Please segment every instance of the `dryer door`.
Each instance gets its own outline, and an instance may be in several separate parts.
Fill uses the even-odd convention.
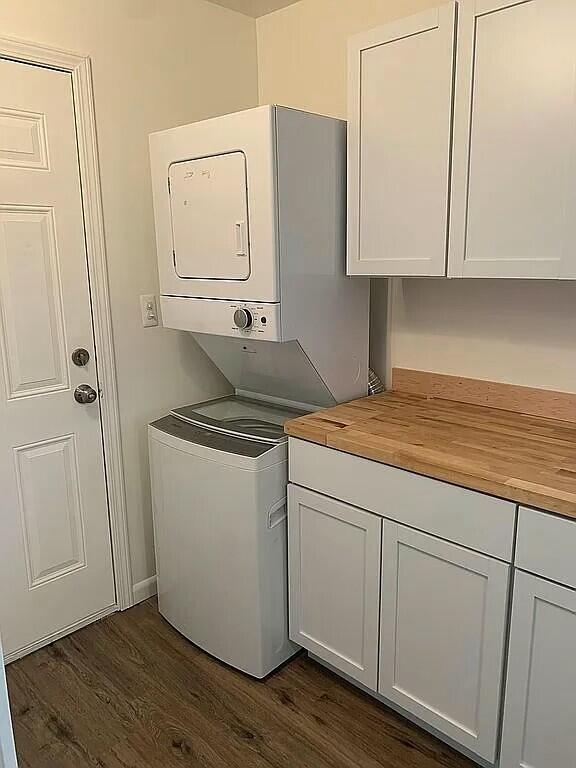
[[[169,186],[174,259],[174,265],[179,278],[200,279],[245,280],[250,276],[250,252],[248,215],[246,158],[243,152],[238,151],[218,155],[173,163],[169,169]]]

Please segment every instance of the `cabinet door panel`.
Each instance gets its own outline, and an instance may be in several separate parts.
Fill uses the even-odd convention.
[[[576,667],[574,663],[574,650],[576,646],[576,592],[517,570],[515,579],[501,759],[500,768],[562,768],[574,765],[576,750]]]
[[[439,7],[353,37],[349,44],[349,164],[348,274],[355,275],[446,275],[446,261],[455,17],[455,2]]]
[[[496,560],[386,521],[383,532],[383,561],[381,603],[380,668],[379,693],[489,762],[495,759],[509,575],[509,566]]]
[[[481,277],[522,277],[533,278],[576,277],[576,4],[571,0],[498,0],[464,0],[459,11],[449,275]]]
[[[290,638],[345,673],[374,690],[377,686],[378,633],[381,521],[378,517],[290,484],[288,495],[290,619]]]

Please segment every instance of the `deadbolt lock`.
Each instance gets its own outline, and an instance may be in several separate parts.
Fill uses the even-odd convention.
[[[81,348],[76,348],[72,354],[72,360],[75,365],[81,367],[85,366],[90,361],[90,355],[87,349]]]

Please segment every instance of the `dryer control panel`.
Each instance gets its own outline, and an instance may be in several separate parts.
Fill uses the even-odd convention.
[[[162,321],[165,327],[200,333],[207,333],[233,337],[248,338],[254,340],[281,341],[280,303],[267,303],[187,298],[188,297],[161,296]]]

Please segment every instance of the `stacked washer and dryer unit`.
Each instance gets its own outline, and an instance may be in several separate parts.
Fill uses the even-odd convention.
[[[178,630],[205,651],[255,677],[262,678],[298,650],[288,639],[286,502],[287,446],[282,424],[299,414],[367,394],[369,282],[345,277],[346,125],[342,121],[281,107],[266,106],[164,131],[150,136],[151,160],[163,326],[190,332],[229,380],[235,394],[204,403],[179,408],[149,426],[149,438],[160,613]]]

